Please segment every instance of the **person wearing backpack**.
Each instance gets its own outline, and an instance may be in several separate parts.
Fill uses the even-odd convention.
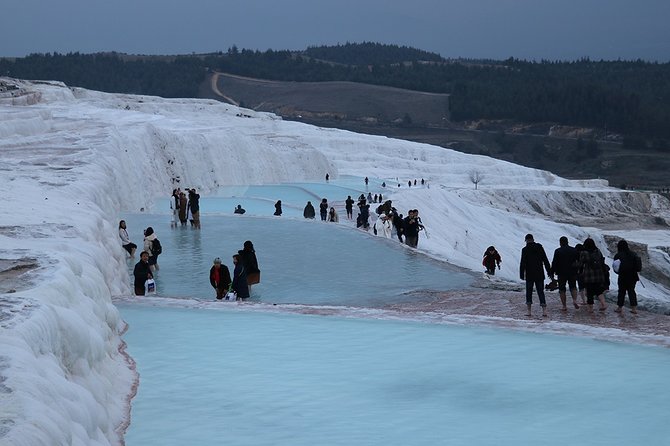
[[[622,239],[617,244],[617,253],[614,257],[613,269],[618,275],[617,284],[618,284],[617,307],[616,312],[621,313],[625,302],[625,297],[627,292],[632,313],[637,314],[637,297],[635,289],[636,283],[640,280],[638,274],[642,268],[640,256],[631,250],[626,240]]]
[[[604,296],[605,291],[609,288],[608,268],[604,261],[604,257],[599,249],[597,248],[593,239],[587,238],[583,244],[584,250],[580,252],[579,263],[583,278],[586,290],[587,306],[589,312],[593,311],[594,298],[597,296],[600,303],[599,311],[605,311],[607,307]]]
[[[159,240],[157,238],[152,227],[147,227],[144,233],[144,251],[148,252],[149,256],[148,263],[150,267],[152,272],[160,269],[157,260],[158,256],[162,253],[162,247]]]

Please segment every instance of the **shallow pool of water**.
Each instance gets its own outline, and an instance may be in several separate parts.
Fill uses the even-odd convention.
[[[449,290],[467,288],[472,280],[472,276],[446,264],[432,259],[393,240],[379,238],[345,224],[326,223],[319,220],[287,219],[278,217],[224,216],[216,215],[202,216],[202,229],[197,230],[187,227],[172,227],[169,215],[132,214],[124,216],[132,239],[141,245],[141,231],[148,226],[153,227],[163,247],[163,253],[159,258],[160,270],[156,277],[158,295],[173,297],[193,297],[201,299],[214,299],[215,293],[209,283],[208,275],[214,258],[219,256],[232,272],[232,255],[241,249],[245,240],[250,240],[254,243],[261,272],[261,283],[253,286],[251,300],[273,303],[289,303],[376,306],[419,298],[411,293],[420,290]],[[129,261],[129,272],[135,264]]]
[[[632,445],[665,445],[670,435],[667,418],[670,407],[665,390],[670,359],[667,349],[520,332],[395,321],[251,312],[225,305],[206,310],[121,305],[119,309],[130,327],[124,338],[140,374],[139,392],[132,404],[132,423],[126,437],[127,446],[162,445],[336,445],[433,446],[438,444],[461,445]]]

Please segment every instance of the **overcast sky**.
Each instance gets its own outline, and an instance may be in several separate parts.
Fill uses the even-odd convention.
[[[588,56],[593,59],[638,59],[670,61],[670,0],[339,0],[333,1],[311,0],[131,0],[6,0],[0,3],[0,56],[21,56],[38,52],[83,52],[114,51],[139,54],[177,54],[224,51],[233,45],[251,49],[303,49],[307,46],[368,41],[411,46],[451,57],[504,59],[510,57],[529,59],[570,60]]]

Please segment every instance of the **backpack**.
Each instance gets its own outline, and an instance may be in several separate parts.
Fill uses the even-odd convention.
[[[162,252],[162,247],[160,242],[156,237],[152,242],[151,253],[152,251],[153,256],[157,256],[161,254]]]

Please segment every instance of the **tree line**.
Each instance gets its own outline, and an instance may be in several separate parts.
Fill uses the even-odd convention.
[[[406,47],[368,43],[356,44],[348,43],[343,45],[310,47],[303,51],[257,51],[232,47],[225,52],[174,57],[149,56],[133,57],[113,53],[103,54],[37,54],[15,59],[0,59],[0,74],[21,78],[60,80],[70,85],[105,91],[155,95],[167,97],[197,97],[199,84],[205,79],[207,70],[217,70],[233,74],[272,80],[295,81],[348,81],[396,87],[419,91],[450,94],[451,119],[458,121],[481,119],[507,119],[526,122],[555,122],[559,124],[601,128],[607,131],[656,140],[670,138],[670,64],[639,61],[525,61],[511,58],[503,61],[483,60],[445,60],[437,54]]]

